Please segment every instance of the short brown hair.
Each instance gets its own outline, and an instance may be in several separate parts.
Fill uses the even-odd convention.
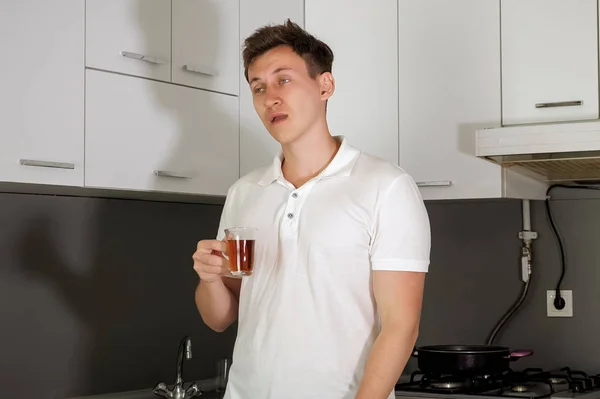
[[[314,78],[324,72],[331,72],[334,56],[332,51],[328,45],[307,32],[298,25],[292,22],[288,19],[284,24],[276,25],[267,25],[258,29],[244,41],[243,51],[244,75],[248,82],[248,69],[250,64],[258,57],[272,49],[279,46],[284,45],[290,46],[292,50],[304,59],[310,76]]]

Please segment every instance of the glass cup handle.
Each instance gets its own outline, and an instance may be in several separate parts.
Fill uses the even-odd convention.
[[[221,255],[228,261],[229,261],[229,258],[225,252],[221,251]],[[227,238],[229,237],[225,236],[221,241],[225,243],[227,243]]]
[[[230,260],[228,256],[225,252],[221,251],[221,256],[227,260],[229,262]],[[230,275],[232,275],[232,273],[229,267],[229,265],[227,268],[229,276]],[[226,242],[227,242],[227,237],[226,237],[221,241]]]

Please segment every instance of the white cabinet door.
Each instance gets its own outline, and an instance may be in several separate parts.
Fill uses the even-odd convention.
[[[498,0],[399,0],[399,73],[400,165],[418,182],[424,199],[440,199],[498,197],[502,195],[502,175],[500,167],[475,157],[475,129],[481,127],[498,126],[501,119],[499,9]],[[372,87],[373,100],[378,100],[379,85]]]
[[[350,3],[342,0],[305,0],[306,29],[330,46],[334,54],[333,73],[336,84],[335,92],[328,102],[327,117],[332,134],[346,136],[351,144],[366,152],[394,163],[398,165],[398,71],[397,1],[384,0],[364,0]],[[436,25],[428,23],[429,29]]]
[[[89,69],[86,73],[86,165],[85,186],[90,187],[131,190],[154,191],[215,195],[225,195],[229,187],[238,179],[239,153],[238,98],[231,96],[159,82],[96,71]]]
[[[79,0],[21,0],[0,2],[0,48],[4,57],[0,65],[0,181],[76,186],[83,185],[84,91],[84,2]]]
[[[244,76],[243,64],[240,59],[240,134],[240,172],[242,176],[256,168],[270,164],[280,148],[279,144],[272,138],[258,117],[254,108],[251,92]],[[256,29],[264,25],[284,23],[288,18],[299,25],[304,27],[304,0],[240,0],[240,48],[246,38]]]
[[[239,94],[239,68],[240,62],[239,33],[239,5],[238,0],[173,0],[172,4],[173,16],[172,22],[173,36],[173,82],[189,86],[235,95]]]
[[[502,60],[503,124],[508,125],[516,124],[574,120],[595,119],[599,117],[598,102],[598,0],[502,0]]]
[[[86,0],[86,66],[93,68],[166,81],[171,81],[171,0]]]

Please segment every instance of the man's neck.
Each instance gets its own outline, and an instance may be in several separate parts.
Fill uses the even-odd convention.
[[[284,159],[282,167],[282,171],[284,178],[296,187],[299,187],[322,172],[329,164],[333,159],[339,148],[339,143],[332,137],[327,129],[311,134],[304,135],[301,139],[296,142],[283,146],[282,150]]]

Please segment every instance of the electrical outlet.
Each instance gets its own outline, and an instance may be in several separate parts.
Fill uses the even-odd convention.
[[[572,290],[560,290],[561,296],[565,302],[565,306],[563,309],[559,310],[554,307],[554,300],[556,296],[556,290],[547,290],[547,317],[573,317],[573,303]]]

